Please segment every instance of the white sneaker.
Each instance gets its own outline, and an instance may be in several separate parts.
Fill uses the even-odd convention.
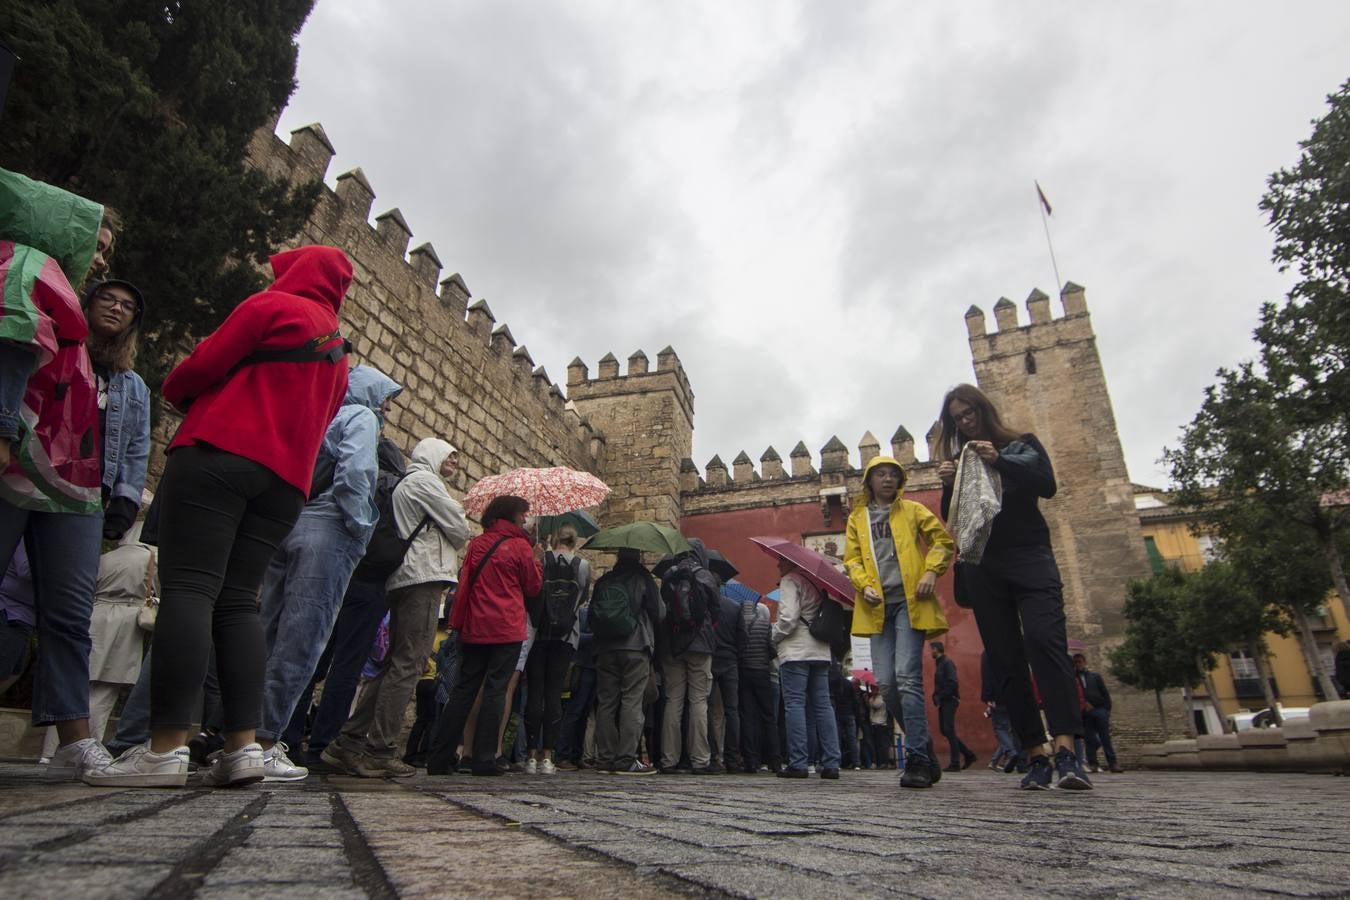
[[[538,762],[536,758],[529,758],[525,764],[525,774],[530,775],[534,775],[538,774]]]
[[[555,775],[557,771],[554,761],[546,758],[539,763],[539,774],[544,775]]]
[[[182,746],[165,753],[152,752],[147,744],[131,748],[120,757],[97,769],[83,773],[82,780],[87,784],[98,786],[121,787],[180,787],[186,784],[189,768],[189,747]]]
[[[101,743],[92,737],[77,741],[59,748],[47,762],[43,777],[46,781],[62,781],[79,780],[88,772],[99,769],[112,762],[112,756]]]
[[[200,779],[203,786],[216,787],[234,787],[255,783],[265,779],[265,757],[261,746],[254,742],[228,754],[222,750],[211,754],[208,759],[212,764],[210,768],[199,770]]]
[[[290,782],[304,780],[310,771],[306,768],[295,764],[287,757],[288,746],[284,742],[278,741],[270,748],[263,752],[265,775],[264,780],[270,782]]]

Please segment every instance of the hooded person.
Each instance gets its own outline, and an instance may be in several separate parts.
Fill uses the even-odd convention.
[[[8,568],[16,546],[23,539],[33,578],[36,630],[42,650],[37,661],[31,718],[35,726],[55,725],[60,745],[45,772],[49,780],[78,778],[110,761],[106,749],[89,734],[89,631],[102,531],[97,390],[85,345],[89,330],[73,286],[82,283],[97,257],[103,207],[60,189],[0,168],[0,404],[0,573]]]
[[[333,629],[352,575],[362,557],[378,517],[375,492],[378,471],[377,452],[384,411],[402,387],[374,367],[359,365],[350,369],[345,400],[327,429],[315,465],[311,497],[268,567],[261,596],[261,614],[269,650],[263,688],[262,722],[257,735],[264,752],[265,780],[292,781],[303,779],[309,771],[291,762],[281,737],[302,694],[310,683]]]
[[[951,565],[955,545],[937,516],[922,504],[902,498],[906,475],[901,464],[891,456],[873,457],[864,470],[862,495],[855,503],[847,519],[844,567],[856,590],[851,632],[855,636],[869,638],[876,679],[891,715],[903,725],[906,752],[903,787],[924,788],[940,780],[941,771],[932,756],[923,679],[924,641],[945,634],[949,627],[935,592],[936,579]]]
[[[666,627],[659,632],[658,649],[666,699],[662,719],[660,771],[664,774],[676,774],[682,751],[687,751],[694,774],[713,774],[708,733],[708,704],[712,683],[712,664],[716,643],[713,627],[720,610],[720,583],[708,568],[707,551],[701,539],[689,539],[692,549],[681,554],[662,576],[662,594],[667,606]],[[682,729],[686,700],[688,705],[688,729]]]
[[[382,669],[368,684],[357,707],[334,742],[323,749],[322,760],[347,772],[364,777],[408,777],[417,770],[399,758],[398,745],[405,710],[433,650],[442,599],[458,578],[459,554],[468,543],[469,531],[462,506],[450,494],[445,482],[455,474],[459,455],[453,446],[440,438],[424,438],[414,447],[407,473],[394,491],[392,506],[399,535],[409,542],[402,562],[386,582],[389,611],[389,650]]]
[[[114,786],[183,786],[188,775],[188,728],[198,718],[200,696],[213,644],[223,709],[224,748],[203,777],[211,785],[247,784],[264,778],[263,750],[254,737],[260,723],[267,648],[258,613],[257,595],[269,562],[292,528],[306,502],[320,445],[347,391],[346,345],[338,331],[338,313],[353,275],[350,260],[336,247],[304,246],[272,256],[273,285],[243,301],[163,382],[163,396],[186,415],[169,447],[165,472],[158,486],[161,599],[152,646],[150,741],[83,779],[90,784]]]

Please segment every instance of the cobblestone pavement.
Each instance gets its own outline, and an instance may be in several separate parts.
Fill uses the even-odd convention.
[[[934,791],[901,793],[892,772],[845,772],[839,782],[779,780],[764,776],[623,778],[586,774],[490,779],[417,777],[400,783],[314,775],[304,784],[237,790],[112,790],[39,782],[31,765],[0,764],[0,898],[221,897],[567,896],[640,898],[687,894],[789,897],[1095,895],[1136,897],[1215,896],[1263,892],[1310,896],[1350,896],[1350,779],[1311,775],[1140,773],[1100,777],[1092,794],[1016,792],[1013,777],[978,769],[947,776]]]

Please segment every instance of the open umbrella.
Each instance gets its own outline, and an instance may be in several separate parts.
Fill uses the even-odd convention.
[[[529,502],[531,515],[540,516],[557,515],[599,505],[610,494],[610,488],[593,474],[564,467],[545,468],[518,468],[502,474],[485,477],[476,483],[465,496],[464,507],[471,516],[480,517],[493,498],[504,495],[518,496]]]
[[[847,576],[835,569],[831,559],[815,551],[782,538],[765,536],[750,538],[751,542],[772,556],[788,561],[810,582],[836,599],[843,607],[852,608],[855,597],[855,588]]]
[[[724,581],[732,580],[738,573],[738,569],[718,550],[707,548],[708,563],[707,568]]]
[[[737,603],[757,603],[760,599],[761,595],[746,585],[734,580],[729,580],[721,586],[721,592],[723,596]]]
[[[856,680],[869,685],[874,688],[878,686],[878,683],[873,672],[867,669],[853,669],[850,673],[852,677]]]
[[[599,529],[598,523],[591,515],[583,510],[577,510],[557,515],[540,516],[538,520],[539,532],[542,536],[548,536],[557,533],[566,527],[571,527],[579,537],[583,539],[595,534]]]
[[[656,523],[644,521],[602,529],[587,540],[582,548],[593,550],[611,550],[628,549],[659,553],[680,553],[693,549],[677,529]]]

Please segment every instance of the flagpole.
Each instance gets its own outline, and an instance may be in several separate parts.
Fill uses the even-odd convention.
[[[1062,288],[1063,284],[1059,272],[1048,225],[1048,218],[1046,210],[1047,202],[1038,182],[1034,182],[1037,194],[1039,207],[1055,278],[1055,291],[1056,295]]]

